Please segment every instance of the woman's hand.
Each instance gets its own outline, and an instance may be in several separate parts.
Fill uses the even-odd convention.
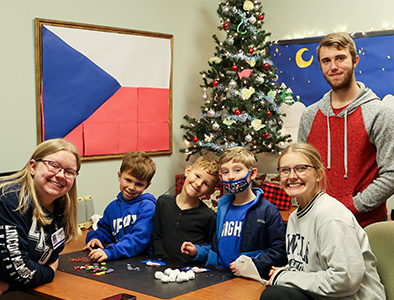
[[[56,261],[50,264],[49,263],[49,267],[51,267],[56,273],[57,268],[58,270],[59,259],[56,260]]]
[[[0,280],[0,295],[4,294],[9,288],[9,284]]]

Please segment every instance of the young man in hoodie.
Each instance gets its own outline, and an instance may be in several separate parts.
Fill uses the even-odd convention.
[[[359,62],[356,46],[352,38],[347,33],[331,33],[322,39],[317,49],[318,60],[324,77],[331,87],[330,91],[324,95],[322,99],[305,110],[301,118],[297,141],[310,143],[319,150],[324,164],[327,168],[327,193],[340,201],[353,212],[361,226],[384,220],[387,216],[386,201],[394,192],[394,161],[392,157],[394,150],[394,112],[388,107],[383,105],[378,96],[355,78],[355,69]]]
[[[149,155],[141,151],[135,151],[124,154],[118,177],[120,184],[120,192],[115,200],[110,203],[105,210],[103,216],[99,221],[97,225],[97,230],[88,232],[86,239],[86,245],[83,250],[90,250],[89,255],[91,260],[99,262],[106,260],[112,260],[136,256],[150,249],[153,230],[153,219],[156,206],[156,199],[152,194],[142,192],[149,186],[156,170],[155,164],[149,156]]]

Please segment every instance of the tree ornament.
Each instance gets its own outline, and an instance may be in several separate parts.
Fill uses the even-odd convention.
[[[229,23],[224,23],[223,26],[223,27],[226,31],[229,27]]]
[[[264,138],[268,138],[269,137],[269,133],[267,132],[266,131],[263,135]]]
[[[256,119],[252,121],[251,124],[252,126],[255,131],[258,131],[266,125],[264,125],[262,124],[262,120],[260,119]]]
[[[219,85],[219,81],[218,80],[214,80],[213,82],[213,86],[218,86]]]
[[[208,97],[205,90],[204,91],[202,95],[202,98],[205,102],[208,98]]]
[[[229,83],[229,87],[231,88],[235,88],[236,86],[236,81],[235,81],[232,79]]]
[[[199,141],[197,140],[199,140],[197,136],[195,136],[193,138],[193,142],[195,143]]]
[[[237,71],[238,69],[237,65],[234,64],[231,68],[233,71]]]
[[[249,48],[248,52],[249,54],[253,54],[254,50],[253,48]]]
[[[264,63],[263,67],[265,67],[263,68],[267,70],[269,68],[269,64],[268,63]]]
[[[208,116],[210,117],[214,117],[215,113],[216,112],[212,109],[210,109],[207,113]]]
[[[275,82],[277,82],[279,78],[277,74],[271,79]]]
[[[229,37],[227,40],[227,42],[229,45],[233,45],[234,44],[234,40],[233,37]]]
[[[249,143],[250,142],[252,141],[252,136],[249,134],[245,136],[245,141]]]
[[[218,123],[216,121],[214,124],[213,122],[212,129],[215,131],[219,130],[220,127]]]
[[[252,15],[249,19],[249,21],[251,24],[255,24],[256,20],[257,21],[255,17],[253,16]]]
[[[268,110],[267,112],[267,116],[270,117],[272,115],[271,111]]]
[[[249,11],[253,9],[254,7],[254,6],[253,2],[252,2],[248,0],[246,0],[243,5],[243,9],[247,11]]]
[[[260,14],[258,18],[261,22],[262,19],[263,21],[264,19],[265,18],[263,14]]]
[[[242,112],[238,109],[235,109],[234,111],[235,115],[240,115],[241,113]]]

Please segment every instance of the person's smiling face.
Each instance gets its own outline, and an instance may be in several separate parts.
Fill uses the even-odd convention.
[[[133,199],[142,195],[144,191],[149,185],[151,183],[149,183],[145,180],[140,180],[128,173],[127,171],[121,172],[123,173],[118,172],[118,179],[120,183],[120,190],[125,201],[129,201]]]
[[[33,158],[30,162],[30,173],[33,178],[34,183],[37,194],[42,205],[48,209],[51,210],[54,200],[66,194],[70,190],[74,183],[75,178],[67,176],[65,176],[65,169],[77,171],[77,161],[74,154],[65,150],[61,150],[61,151],[45,156],[42,161],[35,161]],[[50,161],[55,162],[60,165],[63,169],[60,169],[57,173],[53,172],[52,167],[45,161]]]
[[[291,197],[295,197],[301,207],[305,207],[310,201],[316,193],[320,190],[319,183],[322,179],[322,175],[320,175],[316,169],[308,167],[304,173],[305,174],[298,174],[292,169],[288,177],[281,177],[280,180],[281,185],[285,192]],[[301,154],[293,152],[289,152],[283,156],[280,161],[280,167],[287,167],[292,168],[298,165],[307,165],[311,166],[313,164],[308,159]]]
[[[350,53],[347,48],[342,49],[338,49],[335,47],[327,47],[323,46],[320,50],[320,59],[319,63],[324,77],[329,84],[333,90],[338,90],[346,88],[350,86],[353,81],[355,81],[355,77],[354,70],[358,63],[359,59],[357,55],[355,61],[353,61]]]

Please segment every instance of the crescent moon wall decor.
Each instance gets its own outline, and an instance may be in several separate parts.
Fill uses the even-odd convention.
[[[309,49],[307,48],[303,48],[298,51],[297,50],[296,57],[296,63],[299,68],[306,68],[310,66],[312,64],[314,57],[315,56],[311,55],[311,58],[307,61],[304,60],[302,56],[302,55],[305,51],[309,51]]]

